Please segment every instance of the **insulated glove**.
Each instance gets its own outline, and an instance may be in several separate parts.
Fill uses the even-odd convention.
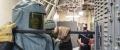
[[[0,26],[0,42],[7,42],[5,41],[10,42],[12,42],[12,38],[13,40],[12,35],[12,28],[16,27],[15,26],[15,23],[8,22],[10,23],[5,24],[2,26]]]

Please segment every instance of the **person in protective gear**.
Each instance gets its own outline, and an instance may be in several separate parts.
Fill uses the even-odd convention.
[[[13,9],[12,15],[13,13],[12,18],[13,22],[15,22],[17,29],[26,30],[36,30],[43,29],[44,19],[45,13],[46,13],[44,9],[45,9],[43,5],[34,1],[27,0],[24,2],[25,1],[20,1]],[[14,33],[14,37],[15,43],[13,50],[53,50],[53,46],[50,45],[52,45],[52,41],[50,36],[49,35],[44,33],[45,34],[41,33],[37,33],[39,34],[33,33],[32,34],[26,33]]]
[[[56,27],[55,24],[56,23],[52,20],[47,20],[45,23],[45,27],[44,28],[48,30],[54,30],[54,31],[51,35],[53,39],[54,44],[53,42],[55,49],[56,50],[72,50],[72,47],[70,35],[69,36],[70,28],[68,27],[60,26]]]
[[[54,47],[53,50],[59,50],[59,45],[60,41],[56,41],[57,36],[58,35],[53,33],[55,32],[51,33],[46,33],[50,35],[53,43],[53,45],[50,45]],[[54,21],[52,20],[46,20],[44,23],[44,29],[47,30],[54,30],[54,29],[56,26]]]
[[[13,29],[15,27],[15,23],[7,22],[9,23],[2,25],[4,26],[0,26],[0,50],[12,50],[13,42],[12,27]]]
[[[19,2],[13,9],[13,13],[12,18],[13,22],[15,22],[17,29],[26,30],[35,30],[44,29],[44,17],[46,13],[45,10],[44,6],[41,4],[33,1],[27,0],[25,2],[23,1]],[[53,50],[54,48],[54,47],[50,45],[54,45],[53,44],[52,40],[49,34],[43,33],[35,34],[37,33],[28,34],[30,33],[14,33],[14,38],[15,42],[14,49],[12,50]],[[66,31],[68,31],[67,29]],[[63,32],[65,32],[64,30]]]

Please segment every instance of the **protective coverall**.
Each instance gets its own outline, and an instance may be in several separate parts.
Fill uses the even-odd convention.
[[[52,45],[52,41],[50,36],[47,34],[42,34],[40,33],[36,35],[37,34],[31,34],[23,33],[25,34],[19,33],[14,33],[15,37],[15,44],[17,45],[14,46],[14,50],[53,50],[53,46],[50,45]],[[23,29],[27,30],[31,29],[32,31],[32,28],[29,28],[29,23],[30,19],[29,21],[30,16],[29,16],[31,12],[40,12],[45,13],[44,8],[44,6],[36,2],[30,2],[32,1],[24,2],[22,1],[18,3],[13,9],[13,13],[12,18],[13,22],[15,22],[16,23],[17,29]]]
[[[15,23],[14,23],[8,22],[10,23],[5,24],[2,26],[0,26],[0,50],[12,50],[13,42],[12,27],[13,29],[15,27]]]

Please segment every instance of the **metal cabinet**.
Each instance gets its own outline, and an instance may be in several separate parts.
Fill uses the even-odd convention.
[[[102,40],[99,40],[102,42],[100,43],[99,41],[100,45],[97,45],[97,41],[96,44],[96,49],[94,50],[97,50],[98,47],[102,48],[98,50],[114,50],[115,46],[114,48],[115,44],[115,30],[114,32],[115,28],[114,29],[115,24],[114,26],[115,20],[114,22],[115,18],[114,20],[114,15],[113,10],[114,12],[114,7],[112,2],[114,1],[111,0],[94,0],[95,6],[94,8],[95,12],[94,10],[95,18],[95,23],[99,23],[97,24],[99,25],[95,24],[96,25],[94,26],[99,26],[101,29],[100,33],[98,29],[97,31],[98,28],[96,28],[96,40],[97,38]],[[98,35],[102,37],[97,37],[97,34],[101,34],[102,35]]]

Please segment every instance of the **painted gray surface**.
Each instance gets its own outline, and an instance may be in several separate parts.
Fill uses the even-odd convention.
[[[101,3],[106,3],[106,5],[96,4],[98,3],[94,4],[101,7],[102,6],[104,7],[100,8],[96,7],[95,13],[96,11],[95,16],[96,14],[95,18],[95,22],[96,21],[102,25],[103,25],[103,26],[102,30],[103,28],[102,36],[103,34],[102,39],[103,39],[102,42],[103,46],[102,44],[102,50],[119,50],[120,48],[118,45],[120,40],[118,40],[120,37],[120,30],[119,32],[120,28],[120,22],[118,21],[118,17],[119,17],[120,17],[120,16],[119,16],[118,15],[120,11],[120,0],[106,0],[105,2],[105,0]],[[107,7],[105,8],[109,10],[106,10],[109,12],[105,14],[104,12],[106,11],[104,8]],[[97,1],[98,0],[94,1],[97,2]]]

